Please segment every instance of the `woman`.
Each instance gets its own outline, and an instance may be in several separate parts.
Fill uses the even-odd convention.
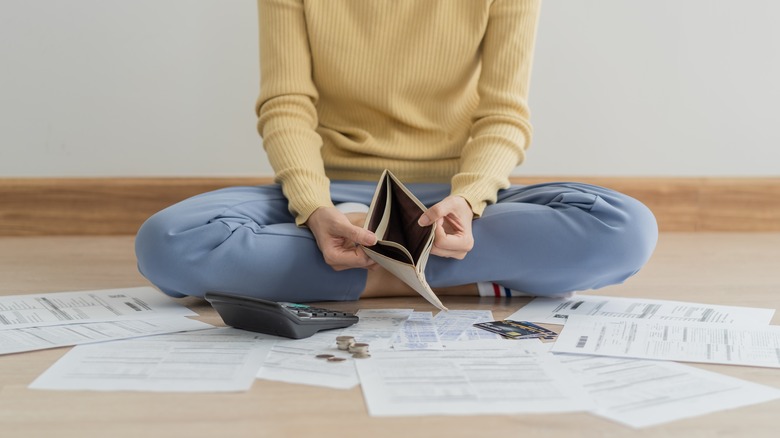
[[[198,295],[215,290],[283,301],[355,300],[360,297],[415,293],[372,262],[356,244],[371,246],[377,237],[360,226],[382,170],[389,169],[428,207],[419,224],[440,223],[425,278],[438,293],[493,294],[495,289],[544,296],[556,296],[622,282],[640,269],[652,253],[657,237],[656,221],[648,209],[636,200],[604,188],[572,182],[510,187],[508,176],[524,159],[531,137],[527,97],[540,0],[259,0],[261,73],[261,92],[257,103],[258,129],[279,185],[229,188],[197,196],[157,213],[142,226],[135,242],[140,271],[163,291],[173,296]]]

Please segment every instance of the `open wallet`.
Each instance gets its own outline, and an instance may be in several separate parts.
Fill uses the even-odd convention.
[[[410,286],[432,304],[442,310],[447,310],[426,281],[424,272],[433,244],[436,224],[424,227],[418,225],[418,219],[426,211],[425,207],[389,170],[385,170],[380,179],[366,217],[364,228],[376,234],[378,241],[373,247],[361,247],[369,257]]]

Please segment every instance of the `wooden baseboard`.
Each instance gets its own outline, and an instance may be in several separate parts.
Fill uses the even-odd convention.
[[[72,179],[17,178],[13,179],[0,179],[0,236],[61,235],[97,235],[134,234],[146,218],[169,205],[202,192],[230,186],[268,184],[272,178],[82,178]],[[632,196],[646,204],[656,215],[661,231],[780,231],[780,178],[638,178],[616,177],[527,177],[513,179],[514,184],[529,184],[551,181],[570,180],[605,186]]]
[[[30,178],[26,179],[0,179],[0,235],[26,236],[31,235],[99,235],[134,234],[145,220],[154,213],[172,204],[200,193],[229,186],[266,184],[271,182],[271,178],[250,179],[244,178],[67,178],[60,179]]]

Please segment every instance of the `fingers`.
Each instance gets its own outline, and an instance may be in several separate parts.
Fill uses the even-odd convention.
[[[372,246],[376,244],[377,238],[375,234],[363,228],[355,226],[350,223],[342,223],[340,228],[337,232],[337,234],[342,236],[352,242],[366,246]]]
[[[356,244],[368,246],[374,245],[377,239],[375,235],[369,231],[352,224],[344,214],[332,207],[322,207],[314,212],[310,217],[307,223],[314,236],[325,262],[335,270],[343,270],[353,268],[367,268],[376,264]]]
[[[471,227],[473,213],[466,200],[458,196],[449,196],[426,211],[418,220],[418,224],[432,223],[437,222],[435,233],[432,254],[442,257],[461,259],[465,258],[466,254],[473,248],[474,242]]]
[[[373,267],[376,263],[373,259],[369,258],[361,248],[351,243],[343,245],[339,245],[328,247],[321,249],[325,262],[337,271],[355,268],[363,268],[365,269]]]
[[[454,258],[462,260],[473,247],[474,242],[471,233],[460,232],[451,234],[447,233],[444,224],[450,217],[441,220],[435,230],[434,246],[431,250],[432,254],[442,257]]]
[[[365,268],[371,266],[376,263],[357,245],[372,246],[376,244],[377,238],[375,234],[360,227],[349,224],[341,223],[333,234],[337,237],[335,239],[339,244],[334,248],[330,248],[322,251],[327,263],[335,268],[341,268],[346,269],[354,267]]]
[[[356,245],[372,246],[376,244],[377,238],[375,234],[365,229],[350,224],[350,226],[343,230],[345,240],[341,251],[336,253],[336,260],[331,264],[336,270],[347,269],[355,267],[360,268],[367,268],[376,265],[374,261],[366,255],[364,251]]]
[[[425,227],[430,225],[437,221],[449,213],[443,205],[442,206],[443,201],[435,205],[430,208],[422,214],[418,221],[418,225]]]
[[[456,219],[462,230],[462,222],[458,219],[462,216],[468,216],[470,219],[473,214],[471,208],[466,200],[459,196],[448,196],[438,203],[434,205],[422,214],[418,221],[419,226],[427,226],[443,218],[448,217]]]
[[[363,268],[368,269],[373,267],[376,263],[371,259],[358,247],[353,246],[349,248],[342,247],[329,247],[322,251],[325,262],[337,271],[355,268]]]

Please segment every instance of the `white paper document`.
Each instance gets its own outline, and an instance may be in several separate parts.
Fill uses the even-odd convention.
[[[257,374],[257,378],[269,380],[326,387],[336,389],[349,389],[357,386],[359,382],[351,356],[347,351],[338,350],[335,339],[341,332],[340,330],[319,332],[308,338],[300,339],[288,339],[280,338],[270,352]],[[329,354],[346,360],[335,362],[316,357],[322,354]]]
[[[406,320],[392,341],[392,348],[397,351],[406,350],[420,350],[443,349],[431,312],[413,312],[411,316]]]
[[[670,362],[561,354],[556,356],[565,367],[570,370],[592,398],[594,406],[593,413],[616,422],[637,428],[661,424],[677,420],[769,401],[780,398],[780,390],[746,381],[710,372],[686,365]]]
[[[207,330],[149,337],[138,339],[77,346],[64,356],[30,385],[32,389],[116,391],[187,392],[235,392],[248,390],[254,382],[256,373],[276,339],[264,339],[264,335],[228,328],[216,328]]]
[[[391,347],[393,340],[405,322],[414,312],[410,309],[362,309],[356,313],[360,319],[357,324],[343,329],[323,331],[304,339],[280,339],[273,348],[257,374],[257,378],[283,382],[321,386],[336,389],[349,389],[358,385],[359,381],[354,365],[355,361],[347,351],[338,350],[336,343],[336,336],[347,335],[355,337],[356,342],[368,343],[371,355],[376,351],[387,350]],[[329,354],[346,360],[335,362],[316,357],[322,354]]]
[[[484,322],[489,322],[494,320],[491,310],[450,310],[439,312],[434,318],[434,323],[438,332],[440,340],[444,342],[460,340],[461,341],[495,339],[501,339],[500,335],[474,327],[473,324]]]
[[[168,317],[140,320],[114,321],[25,328],[18,329],[0,330],[0,354],[7,354],[107,341],[140,337],[160,334],[199,330],[213,328],[212,325],[183,317]]]
[[[145,319],[166,316],[196,316],[197,314],[151,287],[102,290],[75,292],[64,292],[30,295],[0,296],[0,330],[93,322],[113,321],[131,319]]]
[[[577,295],[568,299],[536,298],[505,319],[555,324],[565,324],[568,315],[582,315],[611,317],[638,320],[654,320],[688,322],[725,323],[769,325],[776,310],[770,309],[715,305],[663,300],[585,295]]]
[[[363,343],[369,343],[371,352],[387,349],[391,348],[396,335],[406,321],[413,313],[413,309],[361,309],[356,313],[360,320],[358,323],[342,330],[341,334],[355,337],[356,342]]]
[[[568,320],[552,349],[553,352],[680,361],[728,364],[780,368],[780,326],[747,326],[728,324],[688,323],[665,321],[641,321],[572,315]]]
[[[552,355],[536,351],[537,340],[526,341],[485,341],[500,346],[495,349],[478,349],[473,347],[481,341],[448,343],[446,350],[436,351],[382,352],[367,360],[355,361],[370,416],[411,416],[443,414],[462,415],[584,411],[590,407],[589,399]]]

